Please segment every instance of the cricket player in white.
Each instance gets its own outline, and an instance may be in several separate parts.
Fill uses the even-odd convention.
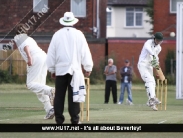
[[[46,111],[46,115],[44,119],[52,119],[54,116],[54,110],[52,104],[53,98],[54,100],[54,95],[55,89],[46,85],[47,68],[46,61],[46,53],[39,47],[34,39],[26,35],[27,31],[23,29],[24,25],[23,24],[19,24],[16,28],[17,34],[14,38],[14,42],[15,41],[19,51],[25,61],[26,61],[27,65],[27,77],[26,84],[27,88],[36,94],[38,99],[43,103],[45,111]]]
[[[154,38],[152,39],[150,39],[145,42],[140,55],[139,58],[138,65],[138,69],[144,82],[145,82],[145,86],[147,93],[148,99],[147,106],[151,107],[153,110],[157,111],[156,104],[160,104],[161,102],[156,98],[155,91],[155,87],[156,85],[155,80],[153,74],[153,67],[159,66],[159,59],[158,54],[160,53],[161,49],[160,43],[161,44],[163,40],[163,34],[160,32],[158,32],[154,34]]]

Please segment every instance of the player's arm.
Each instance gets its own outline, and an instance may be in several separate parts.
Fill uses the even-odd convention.
[[[31,66],[32,64],[32,57],[30,53],[29,46],[26,46],[25,45],[24,50],[27,56],[28,61],[27,62],[28,66]]]
[[[145,44],[145,48],[148,52],[150,55],[154,55],[156,54],[152,51],[151,44],[147,41]]]
[[[126,73],[122,67],[120,71],[121,77],[123,77],[127,76],[127,71]]]
[[[108,75],[112,75],[116,73],[117,71],[116,66],[114,66],[114,68],[112,72],[108,73]]]
[[[109,66],[106,66],[104,72],[105,75],[108,75],[109,71]]]
[[[47,64],[48,70],[51,74],[51,78],[55,78],[56,77],[55,75],[55,71],[56,59],[56,54],[57,56],[56,52],[55,43],[56,40],[54,39],[57,39],[54,33],[54,36],[53,36],[49,46],[48,49],[46,62]]]

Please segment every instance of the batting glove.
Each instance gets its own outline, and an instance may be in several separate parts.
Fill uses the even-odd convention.
[[[153,60],[150,62],[153,67],[155,68],[159,68],[159,63],[156,58],[157,57],[153,56]]]

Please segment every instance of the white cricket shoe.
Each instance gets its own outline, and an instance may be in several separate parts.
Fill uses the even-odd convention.
[[[53,107],[54,103],[55,93],[55,88],[52,88],[50,92],[49,99],[50,97],[50,102]]]
[[[48,112],[44,118],[45,119],[53,119],[55,114],[54,113],[54,108],[51,108]]]
[[[154,101],[155,103],[155,99],[154,98],[150,98],[152,99],[149,99],[149,105],[151,106],[155,105]]]
[[[129,105],[134,105],[132,102],[127,99],[126,100],[126,104]]]
[[[157,110],[156,105],[151,105],[153,106],[149,106],[155,111],[159,110],[158,109]]]
[[[131,101],[129,105],[134,105]]]
[[[120,102],[118,102],[118,104],[123,104]]]
[[[149,99],[146,104],[149,108],[150,106]]]
[[[127,98],[126,100],[126,104],[129,105],[130,103],[130,102]]]
[[[154,104],[156,105],[161,104],[161,100],[160,102],[158,98],[154,98]]]

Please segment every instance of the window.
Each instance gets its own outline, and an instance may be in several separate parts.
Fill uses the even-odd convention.
[[[86,0],[71,0],[71,10],[75,16],[76,17],[86,17]]]
[[[111,15],[112,17],[112,8],[111,7],[107,7],[106,9],[107,15],[106,19],[107,17],[107,24],[106,22],[107,26],[111,26],[111,21],[112,23],[111,19],[112,21]]]
[[[126,26],[129,27],[141,27],[142,26],[142,22],[143,18],[142,20],[143,16],[143,8],[139,8],[130,7],[126,8]]]
[[[48,7],[48,0],[33,0],[33,12],[41,12],[44,7]]]
[[[177,9],[177,2],[183,2],[183,0],[170,0],[170,13],[176,13]]]

